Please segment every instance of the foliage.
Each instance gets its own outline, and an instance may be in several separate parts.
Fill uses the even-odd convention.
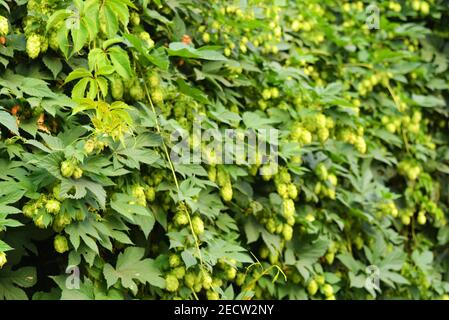
[[[255,0],[226,3],[196,0],[42,0],[0,2],[0,299],[359,299],[449,299],[449,253],[448,198],[449,150],[447,129],[449,9],[445,0],[378,1],[373,9],[371,1]],[[277,129],[280,141],[269,141],[279,152],[279,170],[272,175],[263,161],[220,164],[207,142],[188,136],[188,143],[208,160],[200,163],[177,164],[170,155],[176,146],[171,133],[181,129],[191,132],[199,116],[205,129]],[[80,276],[78,288],[67,287],[67,266],[77,266]],[[366,21],[379,14],[379,28],[370,29]]]

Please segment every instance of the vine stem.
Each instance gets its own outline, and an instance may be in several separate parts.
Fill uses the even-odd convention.
[[[274,269],[277,270],[276,274],[273,278],[273,282],[277,281],[279,274],[282,274],[284,278],[284,281],[287,281],[287,276],[279,265],[275,264],[265,269],[259,261],[256,262],[247,267],[246,274],[247,274],[250,269],[255,266],[259,266],[262,268],[262,272],[257,276],[246,286],[249,290],[244,290],[247,291],[251,290],[255,285],[263,276],[267,275],[270,271]]]
[[[389,82],[387,82],[386,85],[386,87],[391,95],[396,106],[399,111],[401,110],[399,100],[395,94],[394,91]],[[405,130],[400,130],[402,131],[402,135],[407,153],[410,153],[409,149],[408,140],[404,131]]]
[[[204,265],[198,239],[194,229],[192,221],[191,216],[184,201],[180,200],[181,205],[183,209],[187,215],[189,222],[190,229],[193,237],[200,262],[200,267],[203,274],[204,274]],[[180,189],[179,182],[177,178],[175,168],[173,163],[171,160],[165,140],[162,137],[162,144],[163,150],[171,171],[179,197]],[[156,129],[158,133],[162,136],[162,132],[157,113],[152,100],[149,92],[148,87],[145,81],[143,81],[146,96],[150,104],[153,113],[155,117]],[[142,69],[138,66],[141,78],[143,78]]]

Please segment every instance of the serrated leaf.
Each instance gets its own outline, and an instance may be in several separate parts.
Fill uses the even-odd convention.
[[[17,119],[7,112],[1,109],[4,109],[0,107],[0,125],[4,126],[5,127],[12,132],[17,135],[21,135],[19,133],[19,131],[17,124]]]
[[[130,63],[129,57],[126,51],[125,51],[119,47],[115,46],[116,47],[109,48],[108,52],[112,63],[116,71],[119,75],[125,79],[130,79],[132,76],[132,71]]]
[[[153,259],[143,259],[145,252],[143,248],[131,247],[127,247],[124,252],[119,254],[115,268],[108,264],[106,264],[103,271],[107,284],[108,288],[114,285],[119,279],[124,287],[130,289],[135,295],[138,290],[138,284],[143,284],[147,283],[160,288],[164,288],[165,282],[161,275],[161,271],[156,266]]]

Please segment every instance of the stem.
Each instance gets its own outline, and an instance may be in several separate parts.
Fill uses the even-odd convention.
[[[204,275],[204,265],[198,239],[193,227],[191,216],[184,201],[180,200],[181,206],[187,215],[189,222],[190,229],[195,242],[195,244],[200,262],[200,267]],[[170,157],[167,146],[164,139],[162,139],[162,146],[174,180],[176,188],[178,192],[178,196],[179,198],[180,190],[179,183],[177,178],[175,169]],[[162,131],[159,122],[158,116],[157,114],[149,92],[148,87],[144,80],[144,87],[146,95],[151,107],[152,112],[155,116],[156,129],[158,133],[162,136]],[[139,70],[141,78],[142,76],[142,72],[139,65]]]
[[[398,110],[400,111],[399,100],[396,95],[395,95],[393,90],[389,83],[386,83],[386,87],[388,90],[393,99],[394,102]],[[400,130],[402,131],[402,135],[407,153],[410,153],[409,148],[408,141],[406,136],[404,130]]]

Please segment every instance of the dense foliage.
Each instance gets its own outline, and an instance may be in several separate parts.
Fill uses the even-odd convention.
[[[445,0],[429,0],[372,1],[298,0],[203,1],[199,0],[30,0],[0,0],[0,299],[373,299],[449,299],[449,207],[448,176],[449,172],[448,111],[449,4]],[[278,171],[272,174],[263,160],[221,164],[207,142],[191,134],[187,142],[206,156],[202,163],[176,163],[170,156],[175,143],[171,137],[175,130],[184,129],[191,133],[196,119],[201,116],[204,128],[227,129],[277,129],[279,141],[269,141],[278,148]]]

